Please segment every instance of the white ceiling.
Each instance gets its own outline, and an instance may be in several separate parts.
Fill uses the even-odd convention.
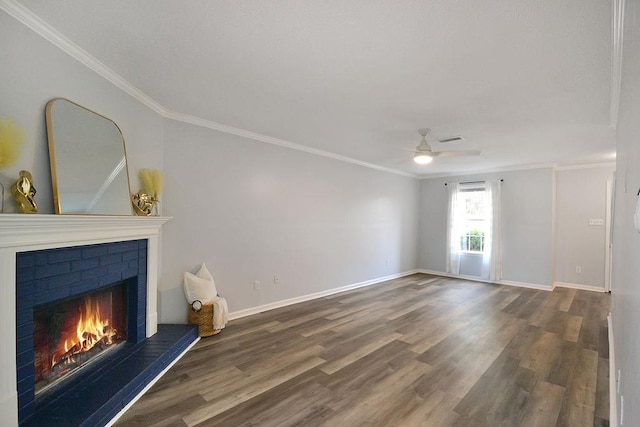
[[[600,0],[431,0],[427,1],[259,0],[212,1],[202,0],[20,0],[22,5],[168,110],[419,176],[520,167],[524,165],[593,163],[612,161],[615,148],[614,131],[610,124],[612,68],[612,3]],[[462,135],[467,141],[446,148],[483,151],[479,157],[436,158],[430,166],[413,165],[411,150],[421,141],[416,129],[430,126],[435,137]]]

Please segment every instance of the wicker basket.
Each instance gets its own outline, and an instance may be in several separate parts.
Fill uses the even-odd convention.
[[[203,304],[201,310],[197,311],[194,311],[190,304],[188,307],[188,320],[190,324],[194,324],[198,325],[199,337],[206,337],[218,334],[221,330],[219,329],[217,330],[213,328],[213,304]]]

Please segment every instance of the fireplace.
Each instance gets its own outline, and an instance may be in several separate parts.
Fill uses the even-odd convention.
[[[127,340],[127,281],[112,286],[90,292],[84,295],[34,308],[34,327],[33,336],[34,348],[35,394],[36,398],[43,392],[54,390],[57,385],[79,373],[93,362],[115,350]]]
[[[92,361],[117,356],[108,353],[117,352],[117,344],[127,342],[137,343],[145,339],[147,287],[147,240],[133,240],[81,246],[58,248],[18,253],[16,257],[17,309],[17,352],[18,412],[20,422],[31,417],[44,402],[53,402],[66,391],[66,383],[83,374],[83,367],[88,367]]]
[[[26,418],[34,421],[30,425],[51,425],[58,416],[57,425],[104,425],[112,419],[157,376],[197,339],[197,330],[187,337],[182,325],[157,325],[157,297],[160,229],[171,218],[161,217],[1,214],[0,219],[0,340],[3,344],[0,348],[0,410],[3,425],[14,426]],[[90,388],[75,387],[77,374],[35,397],[35,365],[33,344],[34,310],[47,304],[82,296],[95,288],[102,288],[127,281],[127,342],[79,371],[100,371],[104,378],[90,377],[84,384],[101,384]],[[133,242],[146,245],[137,249],[137,261],[127,258],[134,255],[134,251],[105,250],[110,244],[127,245]],[[112,359],[111,353],[115,353],[118,364],[107,370],[105,359]],[[70,422],[65,420],[69,411],[76,411],[81,407],[85,408]],[[53,402],[44,411],[36,410],[36,402]],[[65,389],[67,393],[64,399],[53,398]],[[84,248],[85,252],[78,258],[75,248]]]

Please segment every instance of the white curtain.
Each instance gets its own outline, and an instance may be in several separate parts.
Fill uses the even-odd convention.
[[[447,185],[449,198],[448,209],[447,236],[447,272],[453,274],[459,274],[460,270],[460,233],[459,229],[460,227],[459,214],[458,216],[459,207],[457,202],[459,189],[459,183],[448,183]]]
[[[487,208],[487,231],[485,238],[482,268],[482,278],[493,281],[497,281],[502,279],[502,253],[501,206],[501,180],[487,182],[485,189],[485,201]]]
[[[486,229],[480,278],[492,281],[498,281],[502,279],[502,239],[501,216],[501,181],[485,182],[484,187],[485,205],[487,210],[486,215]],[[448,208],[446,268],[448,273],[460,275],[461,252],[460,239],[463,233],[464,209],[463,203],[459,203],[461,190],[470,187],[455,183],[447,183],[449,200]],[[474,188],[479,188],[476,183]]]

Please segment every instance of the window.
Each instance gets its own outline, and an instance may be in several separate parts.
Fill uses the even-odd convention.
[[[485,251],[485,237],[487,233],[487,204],[485,188],[470,188],[459,190],[459,213],[458,218],[460,226],[460,250],[464,252],[481,253]]]
[[[462,264],[466,275],[475,276],[490,280],[500,280],[502,275],[501,216],[501,181],[475,181],[477,182],[447,183],[447,188],[449,199],[447,229],[447,254],[446,264],[447,272],[456,275],[460,274]],[[481,266],[478,266],[478,258],[481,258]],[[475,256],[462,256],[466,254],[472,254]]]

